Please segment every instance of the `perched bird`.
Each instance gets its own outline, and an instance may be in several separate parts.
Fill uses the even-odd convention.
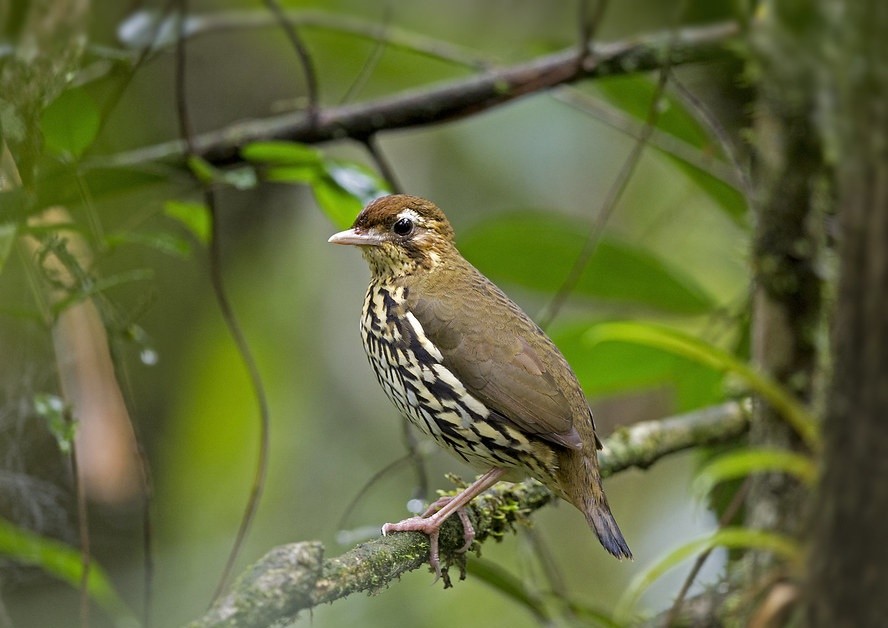
[[[365,350],[381,387],[400,412],[425,434],[474,467],[487,472],[456,497],[440,499],[422,515],[384,526],[383,533],[418,530],[430,535],[430,564],[440,574],[437,539],[441,523],[456,512],[463,522],[467,550],[475,534],[462,507],[501,479],[531,475],[580,510],[606,549],[617,558],[631,558],[631,552],[611,512],[601,483],[596,450],[600,446],[586,399],[569,364],[545,333],[507,296],[460,255],[454,243],[454,232],[443,212],[433,202],[413,196],[392,194],[371,202],[360,212],[351,229],[334,234],[329,243],[359,246],[372,272],[362,311],[361,332]]]

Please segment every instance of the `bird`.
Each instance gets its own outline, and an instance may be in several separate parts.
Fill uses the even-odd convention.
[[[474,540],[474,530],[465,510],[470,501],[500,481],[533,477],[581,512],[605,549],[619,559],[633,557],[611,511],[600,478],[597,451],[601,447],[587,400],[572,369],[550,338],[522,309],[460,254],[455,244],[454,231],[442,210],[429,200],[403,193],[379,197],[363,207],[350,229],[331,235],[329,243],[359,247],[372,273],[363,303],[360,327],[363,346],[379,384],[400,413],[429,438],[484,474],[454,497],[442,497],[420,515],[382,526],[382,534],[415,530],[429,535],[430,547],[429,563],[437,575],[441,575],[438,541],[440,525],[455,513],[463,523],[466,552]]]

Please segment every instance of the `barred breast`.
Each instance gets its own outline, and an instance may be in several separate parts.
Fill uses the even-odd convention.
[[[403,415],[425,434],[475,468],[486,470],[491,467],[520,468],[531,474],[551,474],[537,458],[532,441],[513,427],[491,418],[491,411],[465,388],[444,363],[442,354],[426,336],[420,323],[405,305],[408,287],[372,282],[365,297],[361,327],[364,348],[377,379],[387,396]]]

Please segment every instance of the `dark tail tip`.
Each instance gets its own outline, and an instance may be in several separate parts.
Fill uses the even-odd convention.
[[[633,557],[630,549],[612,514],[606,506],[599,506],[591,509],[586,518],[588,522],[596,533],[600,542],[605,549],[614,556],[620,559],[632,559]]]

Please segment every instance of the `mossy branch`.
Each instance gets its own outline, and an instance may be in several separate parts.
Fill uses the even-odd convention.
[[[294,543],[274,548],[242,574],[230,590],[201,618],[189,624],[188,628],[225,628],[264,626],[294,618],[300,611],[359,592],[377,593],[405,573],[427,564],[429,545],[427,537],[419,532],[394,534],[361,544],[338,557],[325,559],[323,544],[313,541]],[[733,440],[745,433],[748,427],[747,409],[741,404],[733,402],[662,420],[639,423],[619,430],[607,440],[599,458],[603,475],[608,476],[631,467],[646,468],[664,456],[696,446]],[[476,532],[476,543],[482,543],[491,537],[497,538],[514,529],[512,525],[556,498],[537,481],[529,480],[515,484],[501,483],[474,501],[469,508]],[[458,518],[453,517],[443,525],[440,540],[442,560],[459,561],[461,557],[455,553],[464,541]]]

